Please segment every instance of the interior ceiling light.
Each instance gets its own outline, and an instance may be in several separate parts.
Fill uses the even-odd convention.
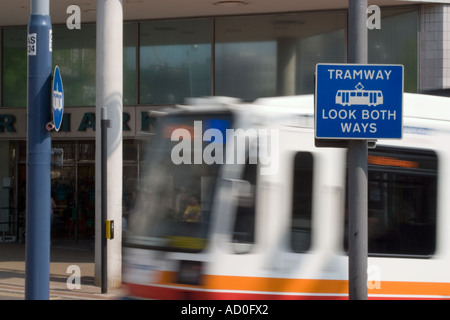
[[[224,0],[222,1],[217,1],[213,2],[214,5],[230,7],[233,7],[247,5],[250,3],[247,1],[228,1]]]

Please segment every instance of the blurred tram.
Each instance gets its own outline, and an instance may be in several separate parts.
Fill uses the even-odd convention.
[[[130,215],[123,240],[123,284],[129,297],[156,299],[348,299],[347,208],[347,148],[316,148],[314,138],[314,96],[306,96],[263,98],[251,103],[242,103],[232,100],[211,100],[169,112],[158,120],[158,129],[147,150],[148,159],[142,172],[135,209]],[[368,291],[370,299],[449,299],[450,293],[450,98],[404,93],[403,140],[377,140],[376,147],[368,150],[368,222],[369,226]]]

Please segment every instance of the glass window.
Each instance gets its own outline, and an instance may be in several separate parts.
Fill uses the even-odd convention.
[[[168,104],[183,103],[186,97],[211,96],[211,62],[212,20],[205,19],[199,20],[155,21],[140,23],[140,74],[139,95],[141,104]]]
[[[75,218],[76,214],[73,209],[75,205],[74,201],[76,181],[76,170],[73,165],[67,166],[62,167],[56,167],[52,168],[51,175],[51,187],[52,197],[56,203],[57,215],[63,215],[70,216],[70,218]],[[66,212],[61,212],[66,210]]]
[[[304,22],[301,35],[298,40],[298,47],[296,73],[296,90],[295,94],[310,94],[314,93],[314,78],[315,68],[317,63],[346,63],[347,59],[347,36],[346,32],[347,26],[347,12],[318,12],[312,13],[304,14]]]
[[[373,29],[368,31],[368,59],[369,63],[384,64],[404,64],[404,92],[417,92],[417,77],[418,79],[417,67],[418,55],[417,57],[418,45],[418,13],[417,9],[389,9],[383,8],[381,11],[382,18],[381,25],[381,29]]]
[[[58,148],[63,149],[63,159],[64,163],[69,162],[74,162],[76,159],[76,143],[73,141],[68,142],[62,141],[53,141],[52,144],[52,148]]]
[[[369,239],[368,245],[369,255],[421,256],[428,257],[434,253],[436,240],[437,183],[437,175],[438,161],[436,155],[433,151],[385,147],[377,146],[377,149],[369,150],[368,163],[368,225]],[[347,234],[345,240],[346,250],[348,247]]]
[[[137,40],[137,35],[138,23],[124,23],[123,30],[123,43],[124,47],[123,52],[123,105],[132,105],[137,104],[137,94],[136,89],[137,79],[136,74],[137,66],[136,62]]]
[[[78,145],[78,160],[81,161],[91,160],[95,160],[95,141],[80,141]]]
[[[228,113],[217,113],[219,114],[175,115],[161,118],[158,122],[157,132],[145,152],[149,160],[140,169],[142,173],[137,194],[136,208],[128,218],[128,231],[124,236],[124,244],[128,246],[143,246],[161,248],[167,250],[180,251],[199,252],[205,248],[207,242],[209,226],[213,204],[215,188],[221,167],[219,163],[208,164],[204,161],[192,164],[191,160],[195,162],[198,154],[197,148],[191,148],[190,144],[191,132],[197,131],[197,122],[202,121],[202,133],[214,128],[223,132],[232,126],[232,116]],[[213,151],[222,154],[227,145],[218,141]],[[204,141],[203,150],[212,143]],[[178,141],[171,139],[178,136]]]
[[[256,164],[251,164],[247,162],[242,179],[237,186],[239,189],[236,201],[236,212],[232,234],[233,250],[238,253],[246,253],[250,251],[252,247],[251,244],[255,243],[255,209],[257,166]],[[248,244],[246,245],[239,245],[241,244]]]
[[[94,24],[83,24],[83,28],[70,30],[65,26],[53,26],[53,52],[52,56],[53,62],[53,69],[57,64],[60,68],[64,86],[64,106],[91,106],[95,105],[96,97],[96,27]]]
[[[65,106],[95,106],[96,64],[96,26],[92,24],[84,24],[83,28],[70,30],[64,25],[53,27],[53,51],[52,56],[53,66],[60,66],[64,84],[64,98]],[[27,71],[26,40],[26,27],[3,29],[2,57],[3,75],[2,88],[2,107],[26,107],[26,87]],[[124,58],[123,67],[124,83],[123,94],[124,104],[129,105],[136,104],[137,99],[136,90],[136,63],[137,23],[124,23]]]
[[[217,42],[215,50],[216,55],[215,60],[215,94],[219,96],[228,96],[237,97],[249,101],[251,101],[259,97],[272,96],[276,96],[276,83],[275,79],[276,73],[276,64],[275,60],[276,54],[276,44],[272,41],[260,41],[238,42],[237,38],[235,42],[223,43]]]
[[[301,14],[218,18],[216,22],[215,71],[215,94],[220,95],[237,97],[249,101],[266,96],[314,93],[314,73],[316,62],[345,62],[346,56],[346,12],[330,12],[328,13],[306,13]]]
[[[313,176],[313,158],[311,153],[305,152],[300,152],[295,155],[294,164],[292,204],[291,237],[291,247],[294,252],[305,252],[309,250],[311,241],[312,200]]]
[[[23,163],[26,162],[27,156],[27,148],[26,141],[19,141],[19,162]],[[55,146],[53,145],[51,146],[55,148]]]
[[[2,40],[2,90],[2,107],[26,107],[27,103],[27,58],[26,45],[27,31],[25,27],[21,28],[3,29]]]
[[[138,140],[123,139],[123,160],[126,161],[130,161],[135,162],[137,161],[138,145],[139,144]]]
[[[128,215],[135,209],[136,196],[137,184],[137,165],[123,165],[123,199],[122,198],[123,205],[123,221],[122,219],[123,227],[125,231],[127,228]]]
[[[212,95],[237,97],[250,102],[259,97],[304,94],[314,93],[314,71],[316,63],[345,63],[347,51],[347,11],[331,11],[326,12],[313,12],[283,15],[272,15],[225,17],[212,19],[173,20],[124,23],[123,73],[124,77],[123,96],[124,105],[145,104],[167,104],[184,103],[186,98]],[[60,65],[65,87],[65,106],[95,106],[96,24],[84,24],[82,29],[68,30],[65,25],[53,26],[53,65]],[[417,92],[418,9],[393,9],[385,8],[381,11],[382,17],[381,29],[369,30],[369,63],[400,64],[405,65],[405,92]],[[2,42],[2,107],[26,107],[26,74],[27,70],[26,43],[26,27],[3,29]],[[213,78],[212,65],[215,69]]]

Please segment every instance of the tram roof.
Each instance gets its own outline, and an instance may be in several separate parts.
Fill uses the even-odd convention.
[[[314,94],[305,95],[272,97],[259,98],[253,102],[241,102],[239,99],[227,97],[213,97],[199,98],[188,100],[186,105],[180,105],[178,109],[183,109],[193,112],[206,112],[222,110],[232,110],[244,112],[250,112],[254,115],[269,118],[273,117],[273,121],[278,116],[284,117],[290,114],[307,115],[312,117],[314,114]],[[450,97],[446,97],[433,95],[412,93],[403,93],[403,117],[416,118],[445,121],[450,121]]]
[[[435,120],[450,121],[450,98],[448,97],[438,96],[425,94],[409,93],[403,93],[403,117],[419,118]],[[311,94],[307,95],[263,98],[257,99],[254,103],[255,105],[260,106],[276,107],[278,109],[283,108],[292,112],[295,107],[295,113],[300,113],[313,114],[314,110],[314,95]]]

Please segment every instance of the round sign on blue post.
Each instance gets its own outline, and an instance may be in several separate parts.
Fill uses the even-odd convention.
[[[317,139],[402,139],[402,134],[403,84],[403,65],[340,64],[317,64],[316,70],[315,115],[315,130]]]
[[[54,72],[52,90],[52,99],[53,121],[56,131],[59,131],[62,123],[63,118],[64,100],[63,88],[63,84],[59,68],[60,67],[56,66]]]

